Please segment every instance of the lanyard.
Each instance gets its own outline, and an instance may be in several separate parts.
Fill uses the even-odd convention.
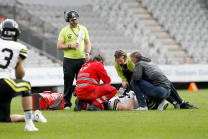
[[[75,36],[76,34],[77,38],[78,36],[71,27],[70,25],[70,28],[73,32]],[[78,25],[79,31],[80,29]]]

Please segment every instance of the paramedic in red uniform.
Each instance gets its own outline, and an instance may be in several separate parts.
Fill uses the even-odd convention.
[[[90,103],[90,105],[87,109],[87,110],[92,111],[97,111],[104,110],[104,108],[102,104],[109,101],[112,97],[114,97],[117,92],[116,88],[110,85],[111,80],[106,71],[103,64],[104,60],[102,56],[98,55],[95,55],[93,59],[88,61],[84,64],[83,65],[78,74],[75,91],[77,96],[77,98],[75,102],[76,106],[75,105],[74,111],[81,111],[83,107],[83,101],[86,102]],[[102,80],[104,84],[100,84],[100,80]]]

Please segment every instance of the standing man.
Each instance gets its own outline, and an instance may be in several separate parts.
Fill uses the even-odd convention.
[[[0,122],[19,122],[24,121],[26,122],[25,131],[38,131],[38,129],[34,126],[33,121],[42,122],[44,123],[47,122],[45,118],[42,115],[40,111],[36,111],[34,115],[32,115],[32,99],[31,86],[29,82],[27,81],[22,80],[25,74],[24,66],[23,65],[23,61],[27,56],[27,47],[17,42],[19,36],[21,32],[19,28],[17,23],[14,20],[10,19],[6,19],[1,23],[0,28],[0,83]],[[12,98],[17,96],[19,95],[23,96],[22,97],[22,106],[24,111],[24,115],[14,115],[10,116],[10,106]],[[13,70],[14,68],[15,70],[15,75],[16,79],[9,79],[10,75]]]
[[[75,11],[70,11],[67,15],[65,20],[70,23],[68,25],[62,29],[59,35],[57,46],[58,50],[64,50],[63,73],[64,71],[64,93],[65,105],[65,109],[70,109],[71,105],[72,105],[71,101],[72,93],[72,85],[75,77],[77,80],[77,76],[80,69],[85,62],[89,60],[90,56],[91,48],[91,44],[89,39],[88,30],[83,26],[78,24],[79,14]],[[83,36],[80,45],[77,41],[78,36],[81,29],[84,35]],[[84,48],[84,47],[84,43],[86,46],[86,54]]]
[[[165,108],[164,106],[166,102],[164,99],[168,98],[170,96],[171,90],[171,83],[158,66],[152,63],[150,59],[142,56],[140,52],[136,51],[134,51],[134,52],[130,54],[130,57],[135,66],[134,72],[132,76],[131,85],[136,95],[138,102],[140,106],[137,110],[148,110],[145,100],[144,96],[145,96],[150,99],[157,103],[159,106],[159,110],[164,110]]]

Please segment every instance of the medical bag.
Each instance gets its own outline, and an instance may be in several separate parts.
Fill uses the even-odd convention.
[[[62,95],[57,93],[53,93],[50,91],[45,91],[42,93],[35,93],[32,95],[33,101],[33,110],[62,110],[64,109],[65,101]]]

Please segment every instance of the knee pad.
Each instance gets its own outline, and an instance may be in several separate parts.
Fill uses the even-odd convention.
[[[23,91],[22,93],[22,97],[32,96],[31,90],[27,90],[29,91]]]

